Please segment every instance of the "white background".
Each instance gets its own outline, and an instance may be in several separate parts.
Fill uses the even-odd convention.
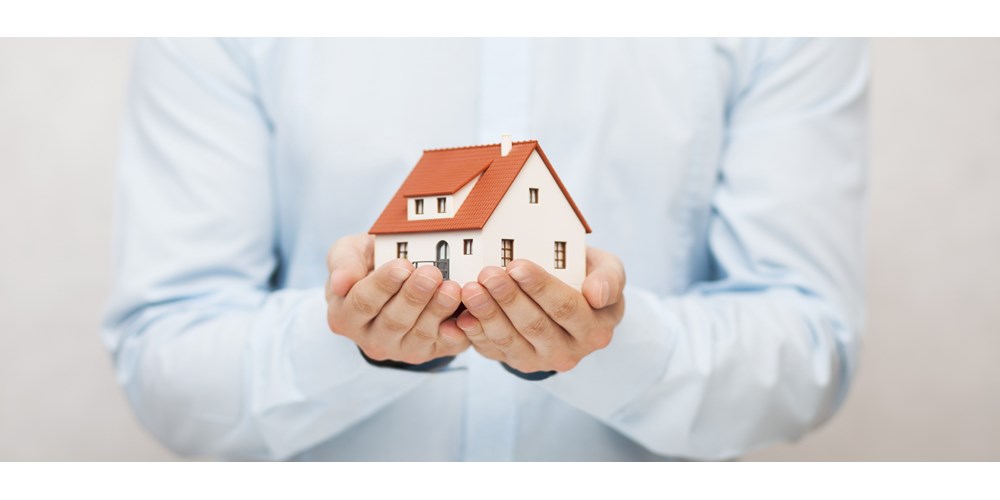
[[[1000,237],[1000,40],[875,40],[871,106],[873,126],[869,232],[868,327],[858,379],[844,408],[828,425],[797,443],[752,454],[748,459],[895,460],[1000,459]],[[0,40],[0,460],[154,460],[174,458],[139,428],[113,380],[109,360],[97,337],[98,318],[108,287],[112,178],[117,120],[123,98],[132,42],[128,40]]]

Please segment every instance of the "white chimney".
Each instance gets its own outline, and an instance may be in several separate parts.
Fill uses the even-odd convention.
[[[500,145],[501,149],[501,156],[507,156],[510,152],[512,148],[512,134],[501,134],[501,141]]]

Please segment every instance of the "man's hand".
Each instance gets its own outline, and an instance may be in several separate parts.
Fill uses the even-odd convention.
[[[469,347],[469,340],[454,326],[455,320],[450,318],[460,305],[461,289],[457,283],[450,281],[442,282],[442,275],[436,267],[428,266],[416,269],[405,259],[393,260],[373,271],[374,238],[366,233],[342,238],[330,249],[327,258],[330,275],[326,289],[328,308],[328,323],[331,330],[354,341],[368,357],[378,361],[389,360],[413,364],[420,364],[436,358],[456,355]],[[442,328],[442,323],[450,324],[451,328]]]
[[[610,253],[587,247],[587,275],[582,286],[583,293],[567,285],[532,262],[518,259],[508,264],[507,270],[495,267],[485,268],[478,277],[478,283],[468,283],[462,290],[462,300],[468,309],[458,317],[457,326],[464,332],[476,350],[486,357],[503,362],[521,372],[557,371],[564,372],[574,368],[580,360],[594,351],[606,347],[611,341],[614,329],[624,314],[623,290],[625,282],[624,268],[619,259]]]

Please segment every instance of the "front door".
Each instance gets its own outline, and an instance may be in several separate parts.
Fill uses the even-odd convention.
[[[436,251],[436,267],[438,267],[442,274],[444,280],[449,280],[449,254],[448,243],[442,240],[437,244]]]

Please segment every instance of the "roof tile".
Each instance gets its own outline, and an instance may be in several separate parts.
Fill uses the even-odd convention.
[[[428,150],[424,154],[370,230],[370,234],[387,234],[480,229],[485,225],[533,151],[537,150],[587,232],[592,231],[536,141],[515,142],[508,156],[501,156],[499,144]],[[453,218],[448,218],[411,221],[407,219],[406,197],[451,194],[457,191],[482,172],[482,175]]]

